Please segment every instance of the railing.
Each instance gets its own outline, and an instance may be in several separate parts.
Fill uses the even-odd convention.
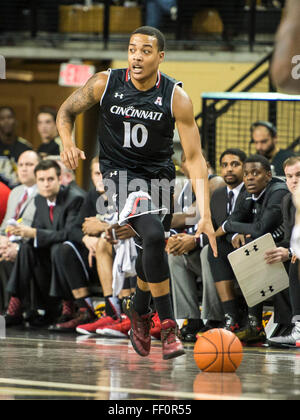
[[[218,160],[221,153],[227,148],[239,148],[250,154],[252,150],[253,145],[250,128],[253,123],[259,120],[268,121],[272,122],[277,128],[278,136],[278,146],[284,149],[291,149],[295,150],[299,148],[300,124],[300,96],[266,92],[218,92],[216,93],[203,93],[202,98],[203,104],[201,132],[202,136],[203,148],[207,151],[208,158],[212,165],[218,167]]]
[[[248,46],[251,52],[257,44],[272,44],[275,31],[280,21],[281,15],[281,9],[273,9],[268,11],[257,8],[257,0],[239,0],[242,6],[237,15],[234,9],[230,9],[231,0],[202,0],[197,7],[197,0],[177,0],[177,20],[172,22],[169,15],[165,13],[160,24],[168,39],[170,48],[179,49],[209,48],[213,45],[218,47],[237,47],[241,45]],[[129,4],[124,0],[103,0],[99,1],[91,0],[43,0],[10,0],[1,2],[0,25],[1,41],[5,46],[5,39],[11,40],[17,37],[18,32],[25,32],[30,39],[39,39],[42,33],[44,38],[73,40],[78,38],[82,40],[95,40],[103,42],[104,49],[109,49],[109,43],[127,41],[126,33],[116,30],[112,30],[112,22],[117,4]],[[75,3],[83,8],[86,15],[90,14],[92,19],[99,19],[96,29],[90,28],[79,29],[65,31],[62,22],[62,6],[74,7]],[[132,21],[132,29],[147,22],[147,13],[146,0],[135,0],[136,6],[139,10],[139,18]],[[94,7],[103,9],[98,18],[95,13]],[[232,37],[228,40],[226,34],[228,27]],[[78,15],[77,20],[86,18]],[[233,33],[238,29],[239,35]]]

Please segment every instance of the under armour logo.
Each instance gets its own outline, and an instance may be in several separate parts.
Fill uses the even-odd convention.
[[[269,286],[268,291],[264,290],[260,291],[260,292],[262,296],[262,297],[266,297],[266,296],[269,290],[270,293],[274,293],[275,291],[273,286],[271,286],[273,285]]]
[[[252,251],[257,252],[259,251],[258,247],[255,243],[253,247],[253,248],[249,250],[250,249],[247,249],[244,251],[246,256],[250,256],[250,255]]]
[[[118,172],[116,171],[110,173],[110,178],[114,177],[112,176],[117,176]]]
[[[155,100],[155,105],[159,105],[162,106],[163,105],[162,101],[162,97],[157,97],[156,102]]]
[[[116,92],[114,96],[116,98],[124,99],[122,98],[124,98],[124,94],[120,94]]]

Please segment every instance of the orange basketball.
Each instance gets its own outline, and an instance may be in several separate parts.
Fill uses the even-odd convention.
[[[243,348],[241,343],[237,336],[229,331],[222,329],[213,329],[208,331],[198,338],[194,348],[194,358],[197,365],[203,372],[235,372],[242,362],[243,356]]]

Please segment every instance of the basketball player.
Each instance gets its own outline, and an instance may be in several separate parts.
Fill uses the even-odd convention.
[[[139,255],[136,266],[138,281],[136,293],[124,309],[131,321],[131,340],[134,348],[139,355],[145,356],[149,355],[151,344],[150,330],[151,322],[150,300],[152,295],[162,326],[163,359],[169,359],[184,354],[184,350],[178,334],[170,297],[169,273],[167,256],[165,250],[165,231],[169,230],[171,221],[173,188],[155,188],[155,194],[149,195],[149,188],[153,186],[152,180],[171,184],[175,177],[174,165],[171,158],[173,151],[173,129],[176,121],[186,159],[202,218],[196,234],[206,233],[217,256],[215,235],[210,216],[207,166],[202,154],[198,129],[194,119],[193,108],[191,101],[178,82],[159,72],[159,66],[164,59],[164,35],[158,30],[151,27],[141,27],[133,32],[129,41],[128,56],[129,68],[123,69],[111,70],[97,74],[90,79],[85,86],[74,93],[65,101],[58,113],[57,125],[63,144],[64,150],[61,155],[63,162],[71,169],[77,168],[79,159],[85,159],[85,153],[76,147],[72,140],[72,131],[75,117],[100,101],[100,127],[99,131],[100,153],[100,167],[104,180],[112,180],[117,187],[114,195],[119,212],[119,223],[128,221],[141,239],[143,251]],[[126,200],[122,202],[121,196],[128,191],[129,184],[138,181],[143,181],[143,187],[125,196]],[[163,222],[160,216],[163,211],[168,213]]]
[[[299,0],[287,0],[285,8],[285,16],[281,24],[276,37],[276,42],[271,69],[271,74],[274,82],[279,88],[288,93],[293,94],[300,94],[300,30],[299,26],[300,18],[300,4]]]

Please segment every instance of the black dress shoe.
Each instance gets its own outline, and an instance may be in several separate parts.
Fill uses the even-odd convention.
[[[210,330],[213,329],[223,328],[224,322],[220,321],[218,321],[208,320],[206,324],[204,326],[199,332],[200,336],[201,335]]]
[[[196,342],[197,340],[197,335],[200,330],[204,327],[204,322],[200,319],[194,320],[196,319],[190,319],[189,321],[188,319],[188,324],[181,329],[180,332],[181,338],[183,342]]]
[[[6,325],[6,327],[11,327],[15,326],[22,325],[24,320],[23,317],[24,316],[16,316],[10,315],[7,313],[5,313],[4,316],[5,321]]]

